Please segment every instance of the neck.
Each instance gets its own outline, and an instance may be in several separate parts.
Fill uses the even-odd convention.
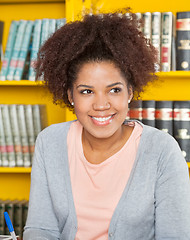
[[[109,152],[109,153],[113,152],[117,149],[122,147],[131,135],[133,128],[132,128],[128,126],[122,125],[120,129],[113,135],[108,138],[96,138],[91,135],[83,129],[82,138],[82,140],[84,152],[89,151],[102,153]]]

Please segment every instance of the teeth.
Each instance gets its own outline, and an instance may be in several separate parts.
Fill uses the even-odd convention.
[[[113,116],[108,116],[110,117],[105,117],[101,118],[103,117],[98,118],[96,117],[91,117],[94,119],[98,121],[103,122],[108,120]]]

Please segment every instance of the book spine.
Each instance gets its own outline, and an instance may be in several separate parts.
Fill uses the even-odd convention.
[[[13,139],[15,154],[16,162],[16,166],[23,166],[23,160],[22,147],[20,134],[19,127],[18,119],[17,114],[17,106],[15,104],[11,104],[10,106],[9,104],[9,110],[11,126],[12,129]]]
[[[25,118],[24,105],[17,105],[17,111],[19,126],[20,133],[22,146],[23,159],[24,163],[24,167],[29,167],[31,166],[29,150],[28,136],[27,134],[26,123]]]
[[[190,69],[190,12],[177,12],[176,25],[176,51],[177,67],[176,65],[177,70],[189,71]]]
[[[129,109],[129,118],[135,120],[142,121],[142,100],[135,100],[133,101],[129,104],[130,111]]]
[[[40,45],[41,28],[42,20],[38,19],[40,20],[35,20],[34,24],[34,28],[32,40],[32,46],[30,58],[29,76],[29,78],[30,81],[35,81],[35,71],[33,67],[34,65],[34,63],[37,57],[37,55]]]
[[[13,201],[8,200],[5,204],[5,211],[7,211],[11,221],[13,224],[14,218],[14,208]],[[10,233],[8,228],[6,224],[5,225],[5,230],[4,234],[7,235],[11,234]]]
[[[15,167],[16,165],[16,161],[14,149],[13,137],[12,132],[10,120],[9,110],[8,105],[2,105],[1,104],[2,108],[3,123],[5,135],[6,146],[8,157],[9,163],[9,167]]]
[[[152,30],[151,28],[152,32],[151,39],[152,44],[155,48],[157,50],[158,58],[158,64],[155,65],[155,68],[157,72],[160,71],[160,55],[161,39],[160,41],[161,37],[161,13],[159,12],[153,12],[152,15]]]
[[[174,136],[178,143],[182,151],[182,153],[187,162],[190,162],[190,101],[174,101]]]
[[[150,40],[151,38],[151,22],[152,22],[151,18],[151,14],[150,12],[146,12],[142,14],[142,18],[144,25],[142,30],[145,37],[145,38]]]
[[[13,221],[14,225],[14,229],[17,236],[18,235],[21,239],[23,229],[22,226],[22,203],[23,202],[19,201],[15,203],[14,206],[14,223]]]
[[[173,21],[173,16],[172,12],[166,12],[162,13],[162,22],[161,39],[161,70],[165,72],[171,71],[171,49],[172,39]]]
[[[9,162],[8,157],[6,145],[5,135],[3,122],[2,109],[2,105],[0,105],[0,144],[1,160],[1,165],[5,167],[9,166]]]
[[[139,31],[143,32],[142,31],[142,24],[141,26],[142,18],[142,13],[138,12],[136,13],[135,13],[138,23],[138,27]]]
[[[4,201],[0,200],[0,235],[3,235],[5,230],[5,223],[4,219],[5,205]]]
[[[57,30],[66,24],[66,18],[62,18],[60,19],[56,19],[56,28]]]
[[[142,101],[142,123],[146,124],[144,125],[148,125],[154,127],[155,127],[155,101],[153,100],[149,100],[145,101],[146,100]]]
[[[18,59],[22,43],[23,38],[26,25],[27,21],[23,20],[20,20],[18,30],[16,36],[15,42],[12,54],[9,67],[7,75],[7,80],[13,80],[14,73],[17,66]]]
[[[47,127],[47,117],[46,106],[44,105],[39,105],[35,104],[37,105],[32,105],[33,119],[34,128],[35,140],[40,131],[46,127]]]
[[[29,148],[31,163],[32,161],[34,152],[35,142],[35,138],[34,127],[33,118],[32,105],[28,105],[30,104],[26,105],[25,106],[25,115],[27,132],[28,136]]]
[[[49,24],[48,37],[50,37],[56,30],[56,20],[54,19],[49,19]]]
[[[22,78],[23,73],[26,61],[27,55],[29,50],[29,46],[31,39],[32,32],[33,26],[33,21],[28,21],[26,25],[26,29],[25,31],[23,40],[20,52],[19,54],[17,66],[13,77],[14,80],[21,80]]]
[[[24,201],[26,202],[22,204],[22,227],[24,230],[24,227],[26,223],[28,212],[28,201]]]
[[[170,134],[171,135],[173,135],[173,101],[156,101],[155,120],[155,127],[161,130]]]
[[[49,19],[44,19],[42,20],[41,31],[41,35],[40,46],[42,46],[48,38],[49,34]]]
[[[9,32],[9,34],[7,43],[4,57],[2,62],[2,66],[0,74],[0,80],[6,80],[11,57],[13,48],[14,46],[16,34],[17,33],[18,21],[12,21]]]

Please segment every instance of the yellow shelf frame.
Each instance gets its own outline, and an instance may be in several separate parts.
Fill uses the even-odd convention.
[[[31,168],[25,167],[0,167],[0,173],[31,173]]]
[[[159,72],[155,74],[161,79],[168,79],[166,78],[173,79],[177,79],[182,78],[190,81],[190,71],[172,71],[168,72]],[[22,80],[18,81],[14,80],[10,81],[11,80],[6,80],[4,81],[0,81],[0,86],[44,86],[44,85],[43,81],[38,81]]]

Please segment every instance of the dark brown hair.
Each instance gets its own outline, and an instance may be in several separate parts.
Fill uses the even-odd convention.
[[[83,20],[68,23],[55,32],[44,44],[39,51],[37,60],[35,65],[36,73],[36,79],[43,77],[45,84],[53,95],[54,104],[64,104],[71,109],[73,108],[70,104],[68,99],[67,92],[68,89],[72,89],[73,84],[81,67],[85,63],[90,62],[111,61],[119,68],[126,79],[128,85],[132,86],[134,92],[138,94],[143,91],[144,86],[149,82],[155,80],[155,64],[157,60],[157,56],[155,48],[150,43],[139,29],[139,23],[137,20],[136,15],[129,12],[126,14],[116,12],[114,13],[95,15],[85,15]]]

